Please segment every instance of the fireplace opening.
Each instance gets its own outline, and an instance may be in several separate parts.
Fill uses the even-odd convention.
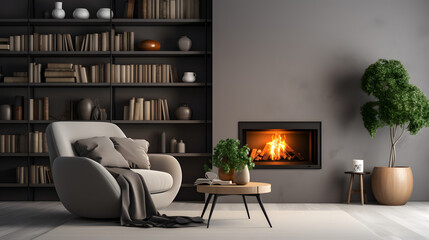
[[[257,168],[307,168],[321,169],[320,153],[321,139],[321,122],[239,122],[239,138],[242,144],[248,146],[250,150],[249,156],[251,157]]]

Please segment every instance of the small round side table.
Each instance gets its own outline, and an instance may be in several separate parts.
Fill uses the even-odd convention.
[[[370,172],[362,172],[362,173],[350,171],[346,171],[345,174],[351,174],[349,188],[347,203],[348,204],[350,204],[351,194],[354,193],[360,193],[361,197],[361,205],[364,205],[364,201],[366,203],[368,203],[366,192],[364,186],[363,176],[367,174],[370,174]],[[353,185],[354,175],[359,175],[360,181],[360,189],[353,189]]]

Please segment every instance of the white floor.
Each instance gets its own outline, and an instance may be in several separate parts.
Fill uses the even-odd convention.
[[[71,215],[57,202],[0,202],[0,239],[35,239],[39,240],[58,239],[152,239],[248,239],[321,239],[408,239],[412,240],[429,239],[429,202],[411,202],[404,206],[392,206],[345,204],[264,204],[273,226],[270,230],[258,204],[249,204],[251,219],[248,220],[243,204],[218,204],[213,215],[209,230],[203,227],[180,229],[148,229],[119,227],[117,221],[96,221],[78,218]],[[173,203],[170,207],[160,212],[172,215],[183,215],[194,216],[200,214],[203,204],[187,203]]]

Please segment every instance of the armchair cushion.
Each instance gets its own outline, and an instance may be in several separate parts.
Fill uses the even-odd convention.
[[[136,141],[130,138],[110,137],[114,145],[116,150],[124,157],[124,159],[128,161],[131,168],[150,169],[150,163],[149,158],[147,154],[148,148],[148,142],[145,140],[140,140]]]
[[[154,170],[140,169],[131,169],[132,171],[137,173],[143,177],[146,185],[147,185],[148,189],[151,194],[160,193],[167,191],[171,189],[173,185],[173,180],[172,176],[168,173]]]
[[[77,140],[74,144],[75,149],[79,156],[86,157],[94,160],[102,165],[106,167],[112,167],[129,168],[129,164],[119,152],[115,150],[114,146],[112,142],[108,137],[93,137],[91,138]]]

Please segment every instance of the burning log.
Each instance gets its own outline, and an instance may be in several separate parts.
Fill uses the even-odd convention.
[[[297,159],[302,161],[304,158],[300,153],[296,151],[286,143],[284,135],[283,137],[279,134],[276,133],[273,137],[273,141],[266,143],[263,149],[252,149],[250,156],[252,159],[252,161],[269,160],[290,160]]]

